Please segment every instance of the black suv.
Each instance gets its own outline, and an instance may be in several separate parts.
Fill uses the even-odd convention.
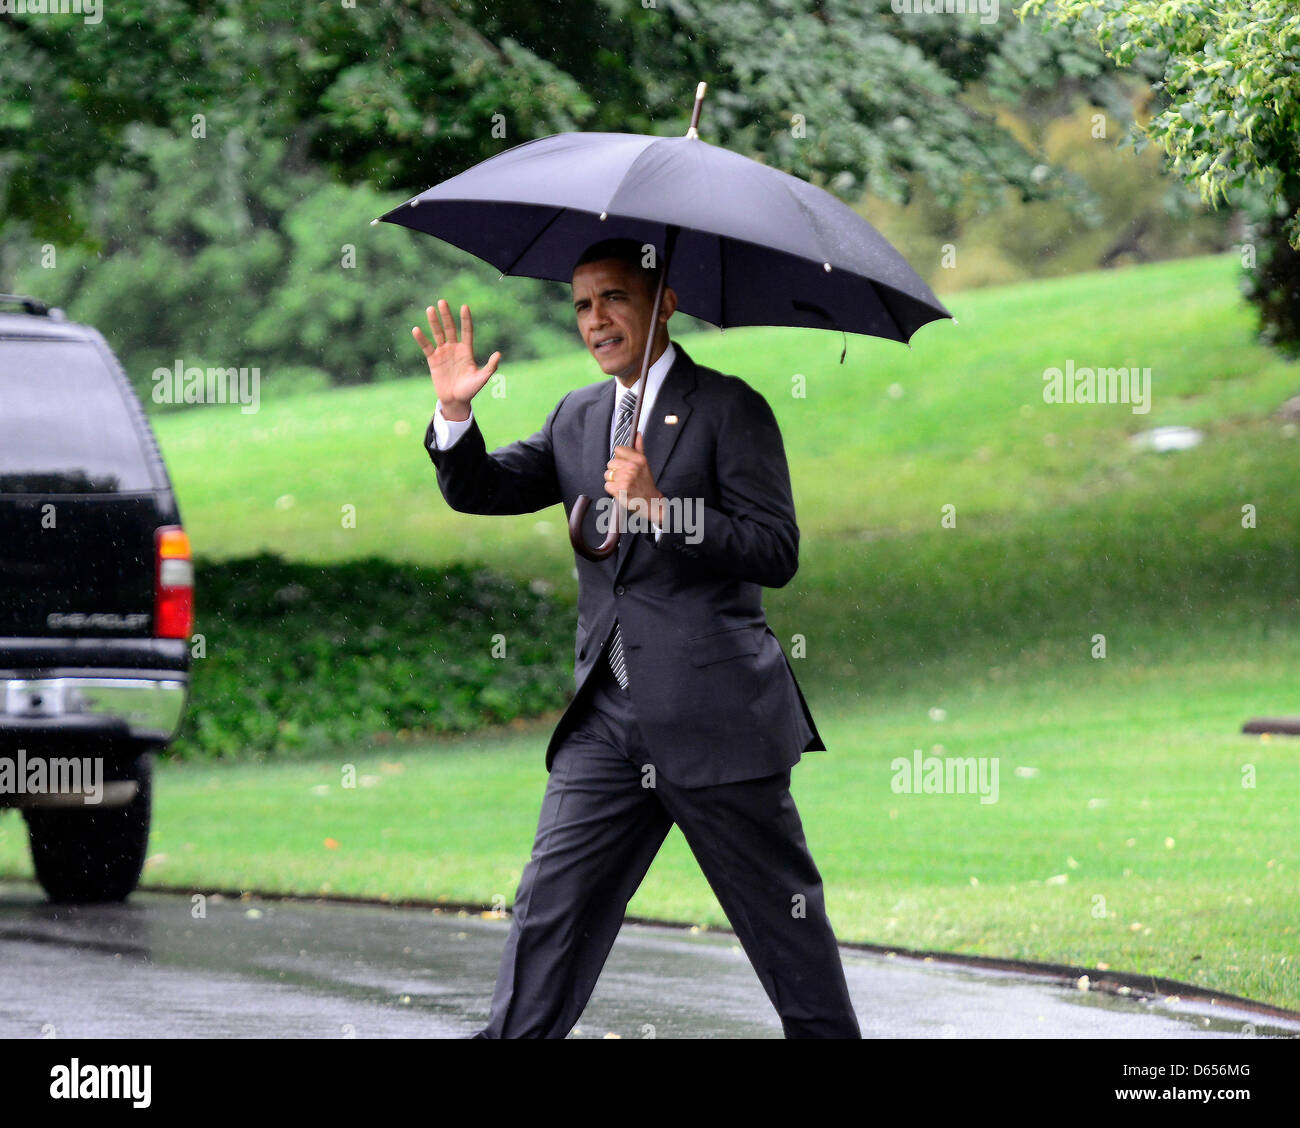
[[[150,823],[152,754],[174,738],[188,700],[194,583],[190,550],[164,463],[141,404],[101,334],[32,299],[0,295],[0,807],[20,807],[26,819],[36,876],[49,897],[61,901],[123,900],[137,885],[145,857]]]

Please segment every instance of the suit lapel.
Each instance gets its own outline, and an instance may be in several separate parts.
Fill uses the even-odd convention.
[[[657,483],[662,475],[664,467],[691,412],[687,397],[694,391],[696,380],[694,363],[679,345],[674,344],[677,354],[653,404],[653,416],[643,421],[644,449],[652,477]],[[664,424],[664,417],[676,416],[676,423]]]
[[[587,491],[592,500],[593,513],[602,498],[608,497],[604,490],[605,472],[609,457],[609,445],[617,381],[610,378],[588,410],[584,432],[582,465],[585,482],[591,483]]]

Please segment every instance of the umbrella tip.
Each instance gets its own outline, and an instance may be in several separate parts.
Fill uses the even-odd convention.
[[[372,226],[376,225],[380,222],[380,218],[375,218],[370,221],[369,225]]]
[[[707,87],[707,82],[701,81],[697,86],[694,105],[689,126],[684,137],[690,139],[699,139],[698,126],[702,103]]]

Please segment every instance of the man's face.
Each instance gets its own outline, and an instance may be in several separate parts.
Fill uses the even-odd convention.
[[[578,327],[586,346],[606,375],[627,377],[638,375],[645,348],[654,296],[642,272],[616,258],[584,264],[575,270],[572,281],[572,293]],[[672,291],[666,288],[661,308],[661,321],[673,310]]]

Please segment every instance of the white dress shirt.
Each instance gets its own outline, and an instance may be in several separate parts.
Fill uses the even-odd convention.
[[[671,340],[662,354],[651,366],[645,378],[648,387],[641,408],[637,431],[643,434],[647,423],[652,417],[653,406],[659,391],[677,355]],[[445,419],[440,400],[435,407],[433,447],[440,450],[447,450],[456,443],[468,429],[473,419],[473,409],[471,404],[469,417],[461,421],[453,421]],[[616,399],[611,421],[608,449],[613,445],[622,399],[628,392],[616,379]],[[659,526],[652,524],[657,542],[662,531]],[[632,390],[640,393],[642,380],[638,379]]]

